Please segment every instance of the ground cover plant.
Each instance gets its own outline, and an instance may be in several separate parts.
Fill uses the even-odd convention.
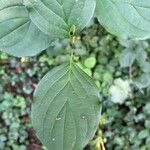
[[[112,36],[108,36],[99,43],[105,47],[99,47],[97,33],[93,34],[92,40],[88,42],[88,38],[84,34],[81,41],[85,44],[88,51],[88,44],[95,49],[92,55],[84,60],[84,67],[81,66],[78,55],[84,55],[86,49],[80,49],[81,43],[77,44],[78,35],[91,19],[96,7],[96,15],[101,24],[109,31],[121,38],[130,39],[145,39],[149,38],[149,11],[147,7],[148,3],[146,0],[139,3],[135,1],[123,1],[119,0],[115,1],[106,1],[100,0],[96,2],[88,0],[82,1],[56,1],[24,0],[26,1],[15,0],[10,2],[2,0],[1,3],[1,28],[0,32],[1,38],[0,46],[3,51],[15,56],[32,56],[47,48],[48,54],[57,57],[59,49],[54,48],[57,41],[51,43],[58,38],[62,39],[66,38],[70,39],[70,45],[68,40],[64,41],[69,45],[68,53],[64,57],[58,58],[57,63],[61,64],[60,58],[68,61],[69,62],[52,70],[41,80],[36,89],[34,95],[34,99],[32,107],[32,123],[38,136],[44,145],[49,149],[82,149],[94,135],[98,125],[101,111],[101,106],[106,104],[101,100],[99,92],[102,88],[113,82],[113,74],[115,70],[111,66],[105,74],[101,78],[105,66],[109,60],[108,54],[109,40],[112,41]],[[112,102],[124,105],[126,98],[132,98],[132,86],[143,94],[143,88],[147,88],[145,96],[149,97],[150,67],[147,50],[149,45],[146,41],[139,42],[127,40],[120,40],[120,44],[124,45],[125,49],[120,56],[120,65],[127,71],[129,70],[129,79],[124,79],[119,78],[121,72],[117,72],[118,78],[114,79],[114,84],[107,90],[101,91],[103,99],[110,92]],[[104,140],[101,131],[99,131],[95,140],[91,144],[93,148],[104,149],[105,138]],[[22,97],[15,97],[16,102],[12,108],[17,107],[25,107],[25,103]],[[148,138],[149,130],[147,129],[138,134],[140,138]],[[48,59],[43,56],[40,60],[46,62],[50,65],[54,64],[54,59]],[[127,148],[122,144],[124,139],[116,139],[119,143],[123,148]],[[110,150],[114,145],[106,144]],[[103,115],[100,120],[100,125],[103,124]],[[149,105],[145,105],[144,110],[148,110]],[[100,64],[95,68],[98,58]],[[111,61],[112,65],[117,65],[117,62]],[[23,90],[30,93],[31,92],[28,88]],[[134,148],[143,144],[139,142]],[[7,93],[8,100],[12,98]],[[147,149],[147,144],[141,148]],[[136,67],[141,71],[135,72]],[[139,64],[133,68],[135,62]],[[32,76],[32,72],[30,70],[28,73]],[[98,27],[97,32],[102,31]],[[95,82],[89,76],[93,76]],[[145,122],[145,126],[148,126],[148,122]],[[93,69],[97,71],[92,74]],[[98,53],[102,54],[97,58]],[[79,44],[79,49],[75,48]],[[114,57],[119,57],[119,53]],[[35,86],[32,82],[30,86]],[[8,139],[3,136],[3,140]],[[21,71],[19,67],[16,70]],[[112,112],[109,113],[111,118]],[[4,107],[7,103],[4,102]],[[24,103],[20,105],[17,103]],[[107,134],[108,138],[110,133]]]

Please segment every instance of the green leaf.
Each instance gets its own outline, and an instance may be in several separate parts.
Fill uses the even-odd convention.
[[[34,55],[47,48],[50,44],[52,40],[47,35],[42,32],[29,20],[28,13],[27,9],[22,4],[22,0],[10,0],[12,1],[1,0],[0,3],[0,49],[5,52],[12,55],[17,56],[30,56]]]
[[[150,136],[148,136],[146,140],[146,145],[147,149],[150,149]]]
[[[143,89],[141,88],[145,88],[149,86],[150,86],[150,74],[148,73],[143,73],[142,75],[134,80],[134,82],[138,88]]]
[[[57,67],[51,71],[42,79],[37,88],[34,94],[35,99],[32,108],[32,123],[36,131],[38,136],[44,145],[50,150],[81,150],[89,141],[93,137],[97,127],[99,121],[100,113],[100,98],[98,89],[90,77],[85,73],[75,64],[69,65],[68,64]]]
[[[140,0],[142,1],[134,0],[97,0],[97,3],[96,14],[100,23],[110,32],[122,38],[143,39],[145,39],[150,38],[150,1],[148,0]]]
[[[133,50],[127,49],[123,51],[120,56],[119,60],[121,67],[130,67],[133,63],[136,57],[135,52]]]
[[[46,0],[24,0],[25,4],[29,11],[30,17],[33,22],[40,30],[54,38],[63,38],[68,37],[73,35],[75,31],[78,32],[82,30],[92,18],[94,13],[96,3],[95,0]],[[74,29],[74,31],[71,30]]]
[[[148,137],[149,133],[149,130],[145,129],[141,131],[140,131],[138,135],[139,140],[140,139],[143,139],[147,137]]]
[[[144,113],[150,115],[150,103],[146,103],[146,104],[143,108]]]
[[[150,63],[146,61],[142,64],[140,64],[140,66],[143,72],[148,73],[150,73]]]
[[[145,120],[145,124],[144,124],[147,129],[150,129],[150,120]]]
[[[96,58],[94,57],[91,57],[87,58],[84,62],[85,67],[90,68],[90,69],[94,67],[96,64]]]
[[[147,52],[142,48],[140,48],[136,50],[136,59],[141,66],[146,60],[147,58]]]

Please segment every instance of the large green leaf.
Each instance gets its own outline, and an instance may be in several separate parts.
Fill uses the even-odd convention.
[[[150,1],[148,0],[97,0],[97,6],[96,10],[97,16],[101,24],[110,32],[122,38],[142,39],[145,39],[150,38]]]
[[[61,38],[68,37],[70,32],[71,27],[74,25],[76,28],[76,32],[78,32],[82,30],[90,20],[92,17],[94,13],[96,3],[95,0],[24,0],[30,14],[30,17],[33,22],[40,30],[49,35],[53,36],[53,38]]]
[[[81,70],[77,65],[73,64],[69,65],[67,64],[58,67],[49,72],[41,81],[38,86],[34,94],[34,102],[32,108],[32,121],[35,131],[36,129],[37,134],[44,145],[50,150],[81,150],[89,141],[93,137],[97,127],[99,121],[100,113],[100,100],[99,91],[90,77]]]
[[[29,56],[34,55],[47,48],[50,44],[52,40],[47,35],[42,32],[29,20],[28,13],[27,9],[22,4],[22,0],[12,0],[8,1],[4,0],[1,0],[0,3],[0,49],[3,51],[15,56]]]

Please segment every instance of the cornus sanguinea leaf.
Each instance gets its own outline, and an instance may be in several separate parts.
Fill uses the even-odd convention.
[[[32,109],[32,122],[38,136],[41,140],[44,145],[50,150],[81,150],[89,141],[93,137],[97,127],[99,121],[100,113],[100,98],[99,91],[90,77],[81,70],[77,65],[73,63],[74,64],[68,65],[68,64],[57,67],[51,71],[42,79],[37,88],[34,94],[34,101]]]
[[[63,37],[61,38],[68,37],[70,29],[73,25],[76,27],[76,32],[78,32],[82,30],[90,20],[92,17],[94,13],[96,3],[95,0],[24,0],[25,3],[29,11],[29,15],[32,21],[40,30],[54,38]]]
[[[27,0],[1,0],[0,3],[0,49],[12,55],[19,56],[31,56],[36,54],[50,46],[51,42],[58,38],[70,38],[70,28],[75,25],[76,33],[82,30],[90,20],[92,18],[95,8],[96,3],[95,0],[79,0],[81,1],[73,0]]]
[[[30,20],[28,16],[28,12],[26,8],[22,4],[22,0],[8,0],[10,1],[5,0],[1,0],[0,3],[0,49],[3,51],[15,56],[29,56],[34,55],[38,53],[46,48],[50,45],[51,39],[45,34],[38,29]]]
[[[150,38],[150,1],[148,0],[97,0],[97,3],[96,14],[101,24],[110,32],[122,38],[142,39],[145,39]]]

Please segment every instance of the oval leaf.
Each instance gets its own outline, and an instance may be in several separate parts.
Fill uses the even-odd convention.
[[[0,3],[0,49],[5,52],[12,55],[17,56],[30,56],[34,55],[47,48],[48,48],[52,40],[47,35],[42,32],[29,20],[28,13],[27,9],[22,4],[22,0],[10,0],[12,1],[1,0]]]
[[[139,0],[141,1],[135,0],[97,0],[97,6],[96,11],[98,19],[103,26],[110,32],[122,38],[142,39],[145,39],[150,38],[150,1],[148,0]]]
[[[95,85],[90,77],[82,71],[79,67],[74,64],[70,65],[66,64],[58,67],[49,72],[41,81],[38,86],[34,94],[35,98],[32,108],[32,122],[37,134],[41,140],[44,145],[50,150],[81,150],[89,141],[93,137],[97,127],[99,121],[100,113],[100,101],[99,90]]]
[[[120,56],[119,61],[120,65],[122,68],[127,67],[133,66],[132,65],[134,62],[136,58],[136,55],[134,50],[130,49],[126,49],[124,50],[123,50]]]
[[[94,13],[96,3],[95,0],[47,0],[24,0],[25,4],[29,11],[30,15],[30,17],[33,22],[40,30],[54,38],[61,38],[68,37],[70,33],[71,26],[75,26],[76,32],[78,32],[82,30],[90,20],[92,17]]]

